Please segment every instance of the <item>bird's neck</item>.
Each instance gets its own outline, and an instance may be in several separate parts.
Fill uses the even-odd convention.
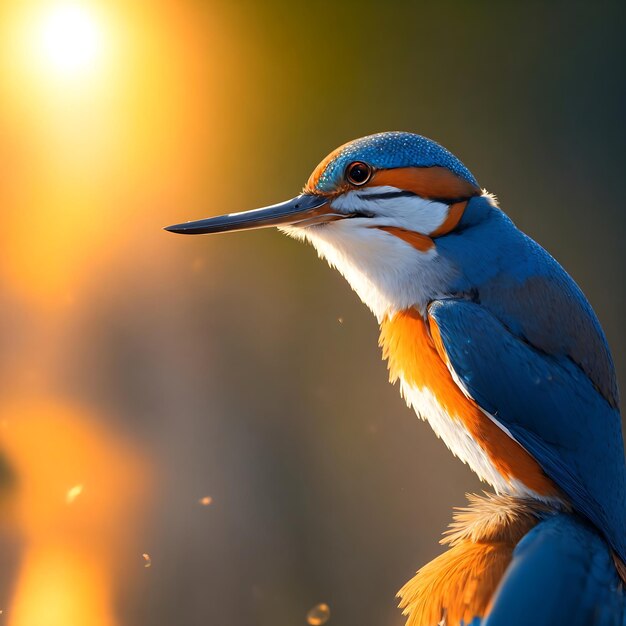
[[[285,230],[290,235],[308,240],[315,248],[320,256],[341,273],[362,300],[374,314],[379,322],[403,309],[414,308],[424,312],[429,301],[443,294],[455,273],[453,266],[440,256],[435,247],[425,251],[416,250],[410,243],[378,228],[351,229],[342,221],[337,221],[332,228],[321,227]]]
[[[391,382],[400,381],[402,395],[422,419],[428,420],[435,432],[455,455],[470,466],[481,479],[489,483],[500,493],[528,496],[544,500],[551,500],[559,497],[558,489],[544,473],[536,461],[471,398],[459,387],[447,365],[447,359],[435,322],[415,309],[407,309],[384,319],[381,325],[380,344],[388,364]]]

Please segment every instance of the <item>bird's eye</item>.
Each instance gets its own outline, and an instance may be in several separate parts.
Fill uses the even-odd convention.
[[[349,182],[357,186],[365,184],[370,178],[372,174],[372,167],[365,163],[356,161],[350,164],[346,170],[346,177]]]

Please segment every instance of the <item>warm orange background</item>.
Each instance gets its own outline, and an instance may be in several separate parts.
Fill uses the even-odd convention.
[[[519,225],[555,254],[585,290],[605,327],[622,380],[626,365],[623,192],[626,94],[626,17],[619,1],[600,9],[580,3],[467,3],[279,2],[3,0],[0,9],[0,444],[1,461],[0,622],[10,626],[265,625],[305,623],[306,612],[320,601],[330,604],[332,624],[401,625],[393,595],[417,567],[440,551],[436,541],[464,492],[481,486],[404,406],[380,359],[375,322],[338,275],[320,263],[312,251],[271,231],[206,238],[182,238],[161,231],[166,224],[268,204],[296,195],[319,159],[345,140],[380,130],[403,129],[430,135],[458,154]],[[68,503],[68,491],[80,484],[82,491]]]

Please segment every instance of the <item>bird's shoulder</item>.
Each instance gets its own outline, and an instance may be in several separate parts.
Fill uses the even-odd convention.
[[[479,303],[497,317],[511,332],[541,351],[552,356],[569,358],[580,367],[613,408],[617,407],[619,402],[617,382],[613,360],[606,338],[598,319],[588,301],[576,283],[554,259],[534,242],[529,242],[527,248],[539,258],[529,265],[527,274],[523,272],[514,280],[507,280],[505,276],[499,275],[479,287]]]
[[[487,204],[485,198],[478,198],[468,206],[467,222],[461,222],[462,235],[445,241],[442,249],[451,256],[459,269],[459,275],[450,290],[452,296],[471,299],[497,318],[514,335],[547,355],[570,359],[582,370],[613,408],[619,407],[619,395],[613,359],[603,330],[595,313],[581,289],[555,258],[531,238],[518,229],[508,217],[497,207]]]

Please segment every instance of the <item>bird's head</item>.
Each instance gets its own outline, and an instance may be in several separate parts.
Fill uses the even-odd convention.
[[[288,201],[268,207],[170,226],[165,230],[185,234],[204,234],[269,227],[275,227],[296,238],[310,241],[324,258],[344,275],[363,300],[380,319],[392,311],[418,305],[438,286],[451,270],[437,257],[436,240],[454,230],[462,216],[468,201],[482,192],[469,170],[451,153],[431,139],[405,132],[386,132],[354,140],[332,151],[314,170],[300,195]]]

